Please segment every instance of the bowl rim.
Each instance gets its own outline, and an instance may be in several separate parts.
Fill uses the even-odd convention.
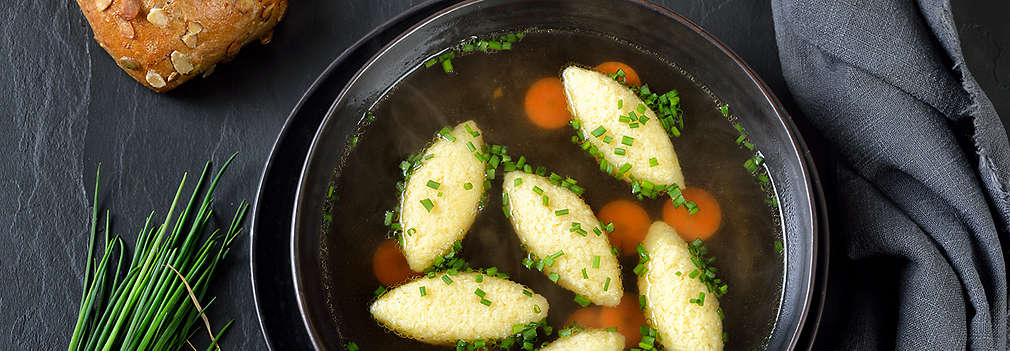
[[[804,176],[801,186],[793,192],[803,192],[810,201],[800,204],[810,214],[809,221],[802,221],[804,226],[812,229],[810,253],[801,265],[805,283],[798,287],[802,289],[802,307],[797,311],[799,315],[798,322],[788,339],[787,349],[795,349],[805,328],[815,291],[819,244],[818,230],[821,219],[817,204],[823,196],[816,170],[806,144],[803,140],[794,121],[768,86],[737,54],[710,33],[686,18],[670,10],[646,0],[620,0],[624,2],[645,7],[670,19],[694,32],[729,58],[761,92],[762,97],[783,125],[789,141],[794,146],[799,163],[799,170]],[[294,292],[302,321],[313,347],[318,350],[324,349],[318,337],[318,331],[312,323],[303,292],[303,279],[297,235],[304,221],[299,220],[306,194],[306,177],[311,169],[310,164],[317,154],[322,133],[333,118],[333,111],[348,92],[348,87],[352,85],[374,64],[376,60],[404,38],[425,25],[462,8],[493,0],[464,0],[448,6],[417,22],[388,42],[360,67],[341,89],[315,132],[300,173],[294,201],[290,231],[289,253]]]

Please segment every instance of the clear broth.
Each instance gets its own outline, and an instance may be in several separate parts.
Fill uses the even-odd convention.
[[[406,156],[426,148],[439,128],[472,119],[481,127],[486,143],[507,145],[512,156],[525,155],[531,163],[577,179],[586,190],[583,198],[595,211],[615,199],[635,200],[628,184],[601,173],[596,162],[570,141],[573,130],[567,127],[549,131],[538,128],[526,119],[522,101],[527,88],[540,77],[559,76],[561,69],[572,64],[591,66],[607,61],[620,61],[631,65],[655,93],[677,88],[686,118],[682,136],[672,137],[688,186],[707,189],[719,202],[724,213],[721,227],[705,244],[718,259],[719,277],[729,284],[729,292],[719,300],[725,314],[724,329],[729,335],[727,350],[762,348],[778,314],[783,276],[783,256],[775,251],[773,243],[782,237],[776,209],[764,203],[768,195],[742,165],[752,152],[734,143],[738,133],[718,109],[717,99],[681,69],[632,44],[597,34],[578,31],[532,30],[510,50],[491,54],[470,54],[454,58],[455,73],[445,74],[439,65],[428,68],[420,67],[405,76],[372,107],[377,120],[362,127],[358,144],[347,152],[333,179],[338,199],[330,209],[333,225],[325,230],[323,265],[331,316],[341,324],[340,335],[368,350],[446,350],[397,336],[374,321],[367,311],[379,283],[372,273],[372,252],[387,237],[382,214],[397,205],[396,181],[402,180],[397,165]],[[489,202],[463,240],[463,255],[474,268],[496,266],[550,301],[549,324],[559,329],[578,307],[572,293],[551,282],[544,274],[520,265],[525,255],[509,221],[501,214],[500,175],[488,193]],[[630,271],[637,263],[637,257],[621,257],[625,294],[637,294],[636,276]],[[654,220],[661,220],[662,199],[638,201]],[[494,97],[494,90],[501,89],[501,97]]]

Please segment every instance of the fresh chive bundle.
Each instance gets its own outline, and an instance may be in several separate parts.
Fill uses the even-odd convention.
[[[223,165],[200,200],[201,191],[210,174],[211,164],[207,163],[189,199],[178,218],[174,218],[187,178],[184,174],[164,221],[160,224],[154,223],[154,213],[148,216],[139,234],[133,257],[124,264],[125,243],[120,236],[111,237],[108,213],[106,217],[105,252],[93,267],[94,244],[98,237],[98,200],[100,169],[96,181],[84,289],[78,318],[67,350],[136,350],[141,349],[178,350],[188,343],[188,338],[198,330],[201,318],[211,337],[209,350],[214,349],[232,322],[228,323],[215,334],[210,331],[210,324],[204,313],[215,300],[206,298],[206,293],[217,269],[227,255],[234,240],[242,231],[241,225],[248,206],[247,201],[240,202],[230,224],[223,233],[217,229],[205,236],[212,213],[213,193],[224,172],[236,155],[232,155]],[[116,252],[115,271],[111,267],[113,252]]]

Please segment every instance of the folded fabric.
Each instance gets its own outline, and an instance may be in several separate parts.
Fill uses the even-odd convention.
[[[828,168],[832,253],[829,296],[826,316],[816,347],[852,350],[895,349],[964,350],[1007,350],[1008,331],[1006,246],[1010,237],[1010,149],[1007,136],[993,107],[965,65],[948,0],[899,1],[895,0],[773,0],[773,13],[781,63],[790,90],[802,113],[824,139],[829,151],[814,157],[830,157]]]

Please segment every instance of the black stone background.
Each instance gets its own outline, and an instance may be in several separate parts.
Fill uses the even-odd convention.
[[[241,152],[217,194],[218,220],[223,222],[240,199],[252,199],[271,145],[294,104],[323,68],[347,46],[376,26],[420,0],[292,1],[286,18],[278,27],[272,45],[247,47],[235,62],[220,66],[210,79],[194,81],[167,95],[153,94],[127,77],[92,39],[92,32],[74,1],[30,0],[0,1],[0,206],[0,350],[54,350],[66,348],[73,327],[82,286],[89,212],[96,165],[103,164],[101,204],[113,210],[114,230],[132,241],[147,212],[155,208],[162,216],[183,171],[198,172],[208,158],[219,162],[235,151]],[[820,164],[825,157],[817,136],[809,131],[794,105],[782,80],[768,2],[749,0],[668,0],[658,2],[696,22],[722,40],[754,68],[793,113]],[[998,1],[955,2],[954,9],[969,66],[996,105],[1006,126],[1010,115],[1010,47],[1010,2]],[[230,318],[237,322],[223,343],[231,350],[265,350],[251,296],[247,237],[242,237],[210,293],[220,298],[209,314],[218,327]],[[829,333],[845,332],[830,328],[830,314],[826,321]]]

